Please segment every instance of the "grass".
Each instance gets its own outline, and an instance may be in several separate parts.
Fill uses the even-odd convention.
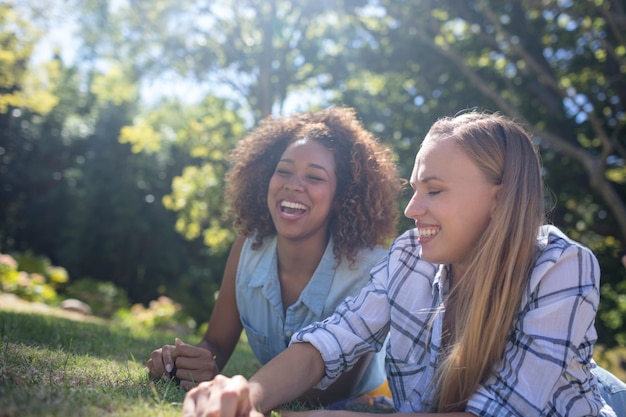
[[[84,320],[83,316],[8,308],[3,303],[0,307],[0,417],[49,416],[131,416],[135,417],[152,416],[180,416],[185,392],[172,382],[153,381],[149,377],[144,363],[154,348],[173,342],[175,334],[160,332],[151,333],[134,331],[103,320],[92,319]],[[241,341],[224,372],[228,375],[241,374],[249,376],[258,368],[258,363],[245,341]],[[198,341],[197,337],[188,337],[184,340],[193,343]]]
[[[144,363],[154,348],[173,342],[175,335],[171,333],[134,331],[108,321],[60,311],[25,302],[9,303],[0,296],[0,417],[77,416],[85,417],[96,416],[161,417],[180,416],[185,392],[174,383],[150,380]],[[245,340],[242,339],[224,371],[226,375],[241,374],[249,377],[258,369],[259,365]],[[626,349],[603,350],[599,347],[595,359],[625,381]],[[185,342],[196,343],[199,337],[185,337]],[[305,406],[293,403],[290,408],[298,410]]]

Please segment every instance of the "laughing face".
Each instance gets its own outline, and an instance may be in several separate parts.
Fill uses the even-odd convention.
[[[495,208],[498,186],[489,181],[476,164],[450,138],[434,139],[427,137],[417,155],[411,178],[411,183],[414,193],[405,210],[405,215],[414,220],[417,228],[421,247],[421,257],[430,262],[444,264],[451,264],[461,270],[470,252],[476,245],[491,219],[491,214]]]
[[[291,239],[302,239],[314,237],[326,240],[328,224],[337,185],[334,154],[318,142],[304,138],[296,141],[289,145],[282,155],[270,180],[267,199],[269,210],[279,236]]]

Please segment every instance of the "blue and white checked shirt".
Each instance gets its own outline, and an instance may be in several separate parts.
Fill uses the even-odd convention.
[[[465,410],[481,416],[615,416],[599,395],[596,379],[591,372],[593,347],[596,339],[594,321],[599,301],[599,267],[596,259],[590,250],[571,240],[554,226],[542,226],[538,238],[540,253],[514,323],[515,328],[506,345],[503,358],[489,378],[481,385],[468,402]],[[394,242],[387,257],[372,269],[370,282],[356,297],[346,299],[328,319],[310,326],[294,335],[292,342],[309,342],[319,350],[325,362],[327,372],[318,386],[326,387],[343,372],[351,367],[362,353],[380,349],[388,331],[390,336],[386,354],[386,370],[392,392],[395,409],[399,412],[429,412],[433,399],[433,377],[438,365],[443,315],[440,308],[447,285],[444,267],[431,264],[420,259],[416,230],[409,230]]]

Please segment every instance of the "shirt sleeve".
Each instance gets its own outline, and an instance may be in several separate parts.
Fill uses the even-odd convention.
[[[486,380],[468,402],[466,410],[481,416],[570,416],[599,415],[602,404],[594,385],[590,370],[594,343],[597,338],[594,323],[599,301],[599,268],[597,260],[590,250],[560,237],[557,243],[552,242],[540,256],[532,273],[528,289],[522,300],[520,313],[515,320],[513,331],[506,345],[503,360],[497,366],[493,375]]]
[[[357,296],[347,298],[338,306],[333,315],[322,321],[306,327],[292,337],[291,343],[307,342],[312,344],[320,353],[325,363],[326,373],[316,388],[323,389],[327,387],[344,372],[352,368],[358,359],[365,353],[381,349],[389,329],[389,303],[387,298],[386,281],[388,260],[385,258],[372,269],[370,280]]]

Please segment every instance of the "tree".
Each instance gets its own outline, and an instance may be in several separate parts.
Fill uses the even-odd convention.
[[[231,238],[221,196],[221,179],[227,166],[227,151],[246,130],[271,113],[298,111],[331,104],[355,106],[365,125],[394,147],[402,174],[408,176],[419,141],[436,118],[470,107],[500,111],[523,122],[534,135],[542,151],[546,181],[554,198],[550,220],[593,249],[601,260],[604,282],[599,328],[606,335],[611,330],[626,335],[626,327],[622,318],[626,305],[618,296],[622,273],[615,257],[618,247],[626,243],[624,110],[626,54],[624,1],[614,0],[533,0],[509,1],[482,0],[454,1],[357,0],[298,2],[284,0],[204,1],[174,0],[114,2],[93,0],[71,3],[81,12],[81,68],[118,70],[118,78],[99,90],[113,102],[136,84],[139,99],[149,84],[174,79],[194,80],[203,100],[166,100],[150,102],[125,128],[105,129],[109,132],[121,132],[120,140],[130,146],[137,158],[169,163],[173,189],[163,194],[163,203],[176,213],[177,230],[191,241],[209,244],[211,256],[223,256]],[[412,226],[406,221],[399,229]]]
[[[47,62],[36,69],[29,65],[34,46],[40,35],[29,23],[15,12],[11,4],[0,4],[0,184],[0,242],[0,248],[5,248],[7,243],[11,241],[14,229],[19,226],[21,215],[30,208],[26,203],[25,190],[34,182],[35,188],[41,194],[55,181],[50,174],[46,179],[42,168],[35,166],[35,170],[29,173],[25,169],[27,164],[17,157],[23,154],[37,158],[33,149],[37,130],[44,116],[56,105],[58,99],[52,90],[58,74],[58,61]]]
[[[352,29],[350,23],[359,18],[354,11],[367,4],[366,0],[295,2],[287,0],[201,1],[184,1],[164,0],[158,1],[137,0],[120,4],[115,8],[96,2],[76,2],[76,6],[83,14],[85,23],[80,32],[90,59],[109,57],[118,62],[131,62],[135,76],[143,81],[173,77],[190,77],[198,82],[198,88],[205,92],[235,101],[250,111],[253,124],[269,114],[286,111],[287,99],[312,90],[322,91],[317,85],[337,76],[337,71],[344,75],[349,69],[337,65],[348,61],[339,55],[350,50],[350,42],[356,37],[343,33]],[[300,108],[306,109],[307,103]]]
[[[40,114],[46,114],[57,102],[57,98],[51,93],[57,74],[57,61],[46,62],[37,68],[32,68],[29,64],[33,49],[40,35],[27,21],[19,17],[13,9],[12,5],[2,3],[0,7],[0,66],[0,115],[5,114],[12,108],[26,108]]]

